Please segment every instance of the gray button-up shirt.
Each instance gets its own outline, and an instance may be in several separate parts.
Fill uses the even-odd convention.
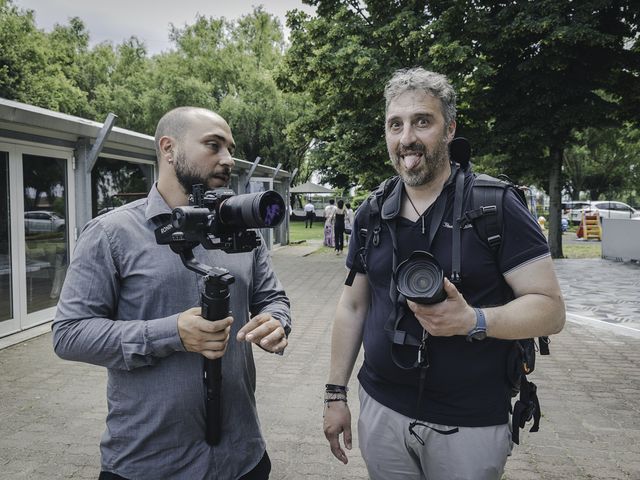
[[[259,461],[265,450],[255,403],[255,368],[251,344],[235,341],[236,332],[256,313],[269,312],[286,326],[290,321],[289,301],[273,271],[268,252],[263,245],[249,253],[228,254],[216,250],[194,249],[196,260],[207,265],[227,268],[236,280],[230,287],[233,322],[230,341],[222,362],[222,426],[220,443],[213,448],[205,442],[205,398],[202,355],[185,351],[178,334],[177,319],[181,312],[199,305],[204,278],[184,267],[179,257],[166,245],[156,245],[154,230],[171,211],[154,185],[148,196],[90,221],[79,238],[65,281],[53,326],[54,351],[62,358],[108,367],[106,430],[101,441],[102,468],[130,479],[235,479],[251,470]]]

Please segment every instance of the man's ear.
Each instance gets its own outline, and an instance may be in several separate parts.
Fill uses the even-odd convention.
[[[447,129],[447,142],[451,142],[455,136],[456,129],[457,125],[455,120],[454,119],[449,125]]]
[[[173,154],[175,143],[173,138],[168,136],[162,136],[159,140],[159,145],[162,156],[164,158],[171,164],[174,159]]]

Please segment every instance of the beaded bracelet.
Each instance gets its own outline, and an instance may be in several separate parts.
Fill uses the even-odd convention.
[[[345,386],[330,384],[325,384],[325,395],[324,402],[325,404],[338,401],[342,401],[347,403],[347,394],[348,388]]]

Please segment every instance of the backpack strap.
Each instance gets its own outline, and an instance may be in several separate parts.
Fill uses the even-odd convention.
[[[499,179],[483,174],[474,175],[472,187],[471,209],[462,215],[458,215],[458,211],[454,209],[454,219],[458,218],[454,225],[453,240],[452,265],[453,273],[458,272],[460,263],[459,254],[460,247],[459,240],[460,229],[467,223],[472,223],[481,238],[489,247],[496,258],[502,244],[503,214],[503,205],[504,197],[509,189],[513,189],[521,203],[528,209],[524,193],[505,177]],[[540,403],[537,394],[537,386],[526,378],[535,369],[535,355],[536,345],[534,339],[516,340],[516,358],[511,359],[516,363],[516,370],[513,382],[514,396],[519,393],[519,397],[513,406],[512,415],[512,439],[515,444],[519,444],[519,430],[524,428],[526,423],[533,419],[533,425],[529,432],[538,432],[541,415]],[[549,337],[539,337],[539,354],[544,355],[549,355]],[[461,195],[456,191],[457,197]]]
[[[506,191],[509,186],[507,183],[484,174],[479,174],[474,177],[472,185],[472,191],[471,210],[465,212],[462,220],[463,224],[472,223],[478,232],[479,236],[488,244],[494,254],[497,254],[502,242],[503,210],[503,199]]]
[[[528,209],[525,193],[519,188],[505,175],[500,175],[498,179],[485,174],[477,174],[473,180],[472,203],[472,208],[463,215],[461,226],[467,223],[472,223],[480,236],[489,246],[496,256],[502,243],[503,213],[503,201],[507,191],[512,189],[523,206]],[[539,351],[540,355],[550,355],[549,345],[550,341],[549,336],[541,336],[538,340]]]
[[[345,285],[352,286],[358,268],[367,271],[367,255],[371,244],[376,248],[379,244],[379,237],[381,226],[381,208],[384,201],[397,184],[400,178],[399,176],[394,176],[383,181],[371,194],[361,206],[356,213],[359,221],[360,248],[357,253],[353,264],[345,281]]]

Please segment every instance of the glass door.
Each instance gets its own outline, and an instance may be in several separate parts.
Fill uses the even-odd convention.
[[[73,241],[68,234],[76,229],[73,217],[69,219],[68,213],[73,206],[72,150],[53,146],[41,147],[18,143],[0,143],[0,337],[21,331],[52,320],[65,276]]]
[[[27,313],[30,314],[54,307],[57,303],[68,264],[68,246],[67,163],[66,158],[56,158],[52,156],[26,154],[22,154],[22,163],[24,218],[25,259],[23,265],[26,275],[26,285]]]
[[[0,336],[9,333],[18,329],[18,323],[15,317],[15,304],[13,284],[14,274],[14,257],[12,254],[11,231],[11,208],[9,166],[9,152],[0,150]]]

